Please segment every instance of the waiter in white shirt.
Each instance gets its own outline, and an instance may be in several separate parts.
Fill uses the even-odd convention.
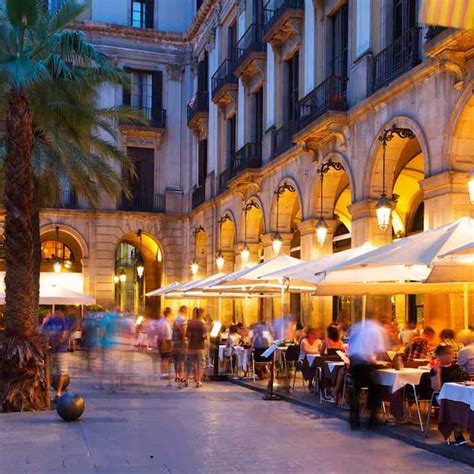
[[[349,339],[349,348],[348,352],[350,357],[353,385],[352,396],[350,406],[350,428],[355,430],[360,429],[359,398],[361,388],[365,387],[368,388],[367,401],[367,405],[370,411],[370,416],[368,422],[368,428],[376,427],[377,421],[377,414],[378,402],[376,392],[376,386],[372,376],[372,373],[376,366],[376,355],[386,352],[388,348],[388,339],[384,329],[378,322],[371,320],[367,320],[356,323],[351,327]]]

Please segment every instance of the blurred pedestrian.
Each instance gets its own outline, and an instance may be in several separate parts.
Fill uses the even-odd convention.
[[[161,363],[161,379],[168,379],[168,385],[171,385],[170,362],[173,350],[172,337],[172,328],[169,319],[171,315],[171,308],[166,307],[163,313],[163,317],[157,322],[157,340]]]
[[[175,369],[175,380],[178,384],[178,388],[181,388],[186,381],[186,375],[185,368],[187,353],[186,331],[187,327],[187,306],[181,306],[177,316],[173,324],[172,333],[173,353],[173,357]]]
[[[68,372],[68,359],[70,328],[64,314],[61,310],[56,310],[55,313],[45,320],[43,327],[43,332],[46,336],[50,346],[52,366],[52,372],[56,377],[56,395],[55,400],[61,397]]]
[[[363,387],[368,388],[367,399],[367,406],[370,411],[368,423],[369,428],[375,427],[377,423],[377,411],[379,403],[376,392],[376,386],[373,377],[373,371],[376,367],[376,360],[378,355],[386,352],[388,348],[387,336],[382,326],[377,321],[369,320],[359,322],[353,325],[350,330],[349,349],[350,362],[353,384],[351,401],[350,406],[350,425],[353,430],[360,429],[360,423],[359,402],[360,392]]]
[[[189,378],[189,373],[192,369],[197,389],[202,385],[203,368],[205,357],[205,343],[207,336],[206,326],[203,320],[203,309],[194,307],[192,320],[188,324],[187,330],[188,346],[188,380]]]

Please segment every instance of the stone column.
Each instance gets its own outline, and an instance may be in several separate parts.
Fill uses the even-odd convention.
[[[313,260],[323,256],[332,254],[332,240],[337,221],[333,219],[325,219],[329,229],[325,245],[321,247],[317,241],[315,228],[316,228],[317,219],[307,219],[298,225],[301,237],[301,256],[303,260]],[[302,319],[303,324],[322,328],[326,327],[332,320],[332,297],[314,297],[307,293],[301,295]]]
[[[431,229],[452,222],[461,217],[469,216],[474,218],[474,206],[470,205],[468,191],[468,172],[446,171],[425,179],[420,184],[424,197],[424,229]],[[461,295],[451,294],[441,294],[437,295],[425,295],[424,302],[424,316],[426,324],[431,325],[438,331],[446,327],[452,328],[457,331],[463,328],[463,299]]]
[[[349,210],[352,216],[352,226],[351,235],[352,247],[357,247],[367,242],[375,246],[384,246],[392,241],[391,223],[385,232],[381,231],[377,225],[376,210],[376,201],[371,199],[356,202],[349,206]],[[382,320],[391,320],[391,300],[390,296],[367,296],[366,316]],[[354,306],[357,311],[359,317],[361,317],[361,298],[354,298]]]

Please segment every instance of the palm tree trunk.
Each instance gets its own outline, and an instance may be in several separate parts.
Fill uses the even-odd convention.
[[[0,402],[4,411],[18,411],[40,409],[46,407],[46,393],[44,387],[44,360],[42,347],[37,337],[37,313],[34,306],[34,288],[32,267],[33,249],[32,222],[33,206],[33,186],[32,153],[33,134],[32,119],[28,98],[21,89],[11,89],[6,117],[7,147],[4,168],[4,201],[6,214],[4,231],[5,241],[6,274],[5,281],[6,290],[5,305],[5,337],[0,343]]]

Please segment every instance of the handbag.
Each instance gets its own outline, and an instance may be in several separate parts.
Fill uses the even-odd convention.
[[[171,353],[172,351],[172,340],[164,339],[162,340],[160,340],[160,353],[165,354]]]

